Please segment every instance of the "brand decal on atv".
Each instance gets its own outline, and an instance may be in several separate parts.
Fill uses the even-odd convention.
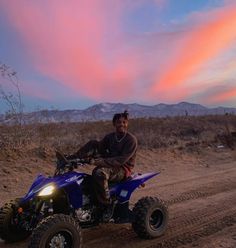
[[[65,180],[67,182],[71,182],[76,180],[81,177],[76,175],[70,178]]]
[[[121,198],[122,197],[126,197],[128,193],[128,191],[124,190],[123,189],[120,193]]]
[[[75,182],[79,185],[82,183],[83,179],[83,178],[80,179]]]

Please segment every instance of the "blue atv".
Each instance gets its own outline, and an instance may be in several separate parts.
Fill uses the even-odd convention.
[[[92,184],[92,176],[85,173],[74,171],[80,166],[86,165],[88,161],[81,159],[71,160],[69,161],[59,155],[56,169],[53,177],[46,177],[39,175],[34,181],[28,192],[24,197],[5,204],[0,210],[0,238],[8,242],[14,242],[22,240],[32,234],[29,247],[34,248],[54,248],[58,247],[71,248],[78,248],[82,247],[82,238],[81,229],[86,228],[106,222],[118,223],[131,223],[134,231],[141,238],[149,239],[157,237],[163,234],[166,230],[168,219],[168,214],[167,207],[163,201],[155,197],[143,197],[135,204],[132,210],[129,207],[129,201],[132,193],[136,188],[144,186],[144,182],[160,173],[156,173],[134,174],[126,180],[116,184],[110,185],[110,195],[112,200],[111,207],[111,213],[108,219],[104,220],[102,210],[95,203]]]

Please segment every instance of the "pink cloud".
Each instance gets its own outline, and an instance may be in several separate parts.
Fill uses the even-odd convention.
[[[233,45],[236,37],[236,5],[231,5],[221,9],[213,10],[200,14],[194,16],[194,20],[197,24],[200,18],[205,18],[205,22],[198,25],[190,31],[185,33],[182,38],[182,42],[175,47],[176,52],[169,61],[169,65],[164,68],[163,72],[156,76],[156,81],[149,94],[152,98],[165,95],[166,99],[168,96],[172,99],[178,99],[189,93],[187,92],[181,92],[181,88],[180,90],[180,94],[176,94],[186,81],[189,80],[201,70],[201,66],[221,53]]]
[[[123,90],[124,84],[132,84],[134,61],[130,64],[125,62],[131,60],[130,55],[123,54],[122,58],[113,57],[113,66],[106,61],[109,56],[106,50],[106,46],[109,45],[109,39],[113,39],[117,38],[122,47],[123,39],[121,32],[121,18],[125,5],[118,1],[95,0],[93,1],[84,0],[80,1],[74,0],[68,4],[63,1],[24,1],[6,2],[2,5],[8,14],[10,19],[14,26],[21,35],[28,49],[34,64],[40,72],[68,86],[84,95],[97,99],[103,99],[105,91],[111,92],[115,86],[117,92],[109,97],[118,99],[126,96],[127,92]],[[112,34],[114,38],[109,37],[108,34]]]
[[[133,36],[124,33],[122,20],[125,14],[147,2],[143,0],[113,0],[71,0],[69,4],[66,0],[43,0],[39,1],[11,0],[0,3],[0,7],[4,9],[10,21],[20,35],[26,46],[28,54],[33,64],[40,73],[72,89],[80,95],[99,101],[118,101],[141,98],[147,101],[151,100],[178,101],[192,94],[191,90],[184,83],[191,80],[205,63],[221,53],[232,45],[236,36],[236,9],[235,5],[192,15],[189,19],[189,24],[193,25],[192,30],[188,31],[157,34],[149,34]],[[149,0],[155,3],[159,9],[164,8],[170,2],[166,0]]]

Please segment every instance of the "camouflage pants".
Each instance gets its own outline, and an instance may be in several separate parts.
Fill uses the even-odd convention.
[[[92,173],[93,180],[94,184],[94,188],[96,199],[100,204],[106,205],[110,203],[110,196],[108,182],[118,182],[122,181],[125,177],[125,172],[123,168],[122,167],[118,168],[113,167],[107,168],[109,167],[101,167],[97,166],[99,167],[95,167]]]

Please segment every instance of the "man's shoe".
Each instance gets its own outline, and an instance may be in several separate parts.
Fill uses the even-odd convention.
[[[106,222],[110,222],[111,219],[113,214],[113,206],[111,205],[107,205],[109,206],[105,206],[103,210],[102,217],[102,221],[108,223]]]

